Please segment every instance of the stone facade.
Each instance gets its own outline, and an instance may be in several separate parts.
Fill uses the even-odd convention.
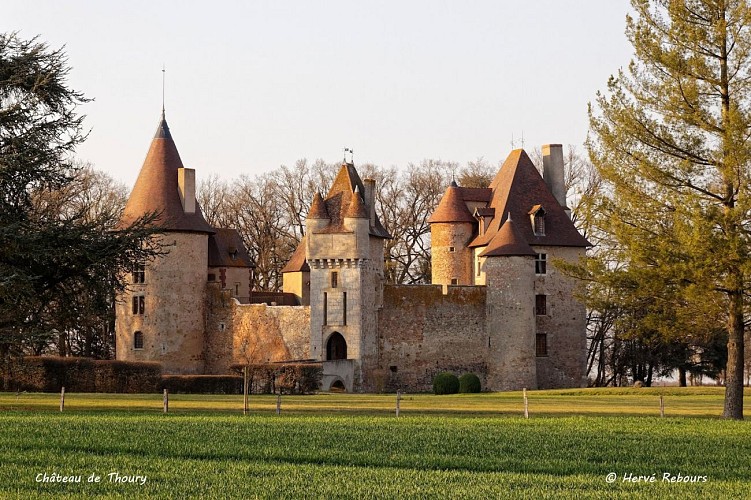
[[[476,373],[487,391],[583,386],[586,347],[584,307],[575,299],[574,282],[558,271],[557,261],[575,262],[584,256],[588,243],[575,229],[566,212],[560,146],[543,147],[546,178],[541,177],[522,150],[512,152],[489,188],[462,188],[452,182],[431,219],[433,285],[384,286],[384,239],[390,237],[375,211],[375,180],[361,180],[352,163],[344,163],[326,198],[317,193],[308,212],[306,236],[284,269],[284,294],[256,294],[266,303],[256,305],[251,287],[252,264],[235,230],[209,227],[195,201],[194,172],[183,168],[164,117],[126,209],[127,220],[153,209],[168,214],[161,238],[170,252],[148,264],[117,303],[117,359],[161,362],[166,373],[203,374],[231,373],[233,365],[304,360],[323,363],[323,390],[337,387],[352,391],[428,391],[437,372]]]

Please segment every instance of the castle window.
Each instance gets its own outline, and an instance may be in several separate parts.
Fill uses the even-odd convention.
[[[547,313],[546,295],[535,295],[535,307],[536,315],[546,315]]]
[[[455,248],[454,246],[450,246],[449,248],[449,252],[453,253],[454,251],[455,253]]]
[[[132,296],[132,315],[143,315],[145,310],[145,298],[142,294],[138,296]]]
[[[143,349],[144,345],[143,333],[140,331],[136,331],[134,334],[134,349]]]
[[[332,272],[331,273],[331,288],[337,288],[338,286],[338,272],[334,272],[336,271]]]
[[[347,293],[343,291],[342,298],[342,313],[343,315],[342,324],[345,325],[347,324]]]
[[[235,291],[234,295],[237,296],[241,295],[240,294],[240,289],[241,283],[237,282],[235,284]]]
[[[459,282],[458,278],[451,278],[451,285],[458,285],[458,280]]]
[[[536,334],[536,357],[548,357],[548,351],[547,334],[543,333]]]
[[[529,213],[535,236],[545,236],[545,217],[544,219],[546,213],[544,209],[541,205],[535,205]]]
[[[143,284],[145,281],[145,264],[136,264],[133,269],[132,274],[132,283],[137,284]]]
[[[547,255],[544,253],[537,253],[535,261],[535,273],[538,275],[545,275],[547,272]]]
[[[208,281],[211,282],[215,282],[216,280],[216,275],[215,273],[212,273],[208,274]]]
[[[324,292],[323,295],[323,325],[328,325],[327,321],[328,297],[326,292]]]

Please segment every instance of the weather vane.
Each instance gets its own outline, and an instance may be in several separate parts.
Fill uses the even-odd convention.
[[[165,89],[166,69],[165,65],[163,62],[162,74],[163,72],[162,99],[162,112],[164,115],[165,109]]]
[[[350,162],[348,163],[353,163],[354,157],[354,153],[353,149],[349,148],[344,148],[344,162],[347,163],[346,156],[347,153],[350,153]]]

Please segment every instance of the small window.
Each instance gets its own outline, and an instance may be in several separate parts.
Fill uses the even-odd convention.
[[[392,373],[397,373],[398,369],[397,366],[393,365],[392,364],[389,368]]]
[[[481,276],[481,262],[479,258],[478,257],[475,261],[476,265],[476,276]]]
[[[134,349],[143,349],[144,345],[144,341],[143,334],[141,331],[136,331],[134,334]]]
[[[145,281],[145,264],[136,264],[133,269],[132,274],[132,283],[137,284],[143,284]]]
[[[449,248],[449,252],[453,253],[454,251],[455,253],[455,248],[454,246],[450,246]]]
[[[535,305],[536,315],[546,315],[547,313],[546,295],[535,295]]]
[[[337,288],[338,286],[338,272],[331,272],[331,288]]]
[[[328,310],[327,292],[323,292],[323,324],[326,325],[328,324],[327,319],[327,308]]]
[[[535,267],[535,273],[538,275],[545,275],[547,272],[547,254],[543,253],[536,254]]]
[[[211,282],[215,282],[216,280],[216,274],[212,273],[208,274],[208,281]]]
[[[536,335],[536,357],[548,357],[548,351],[547,334],[541,333]]]
[[[451,278],[451,285],[458,285],[458,278]]]
[[[241,283],[237,282],[235,284],[235,290],[234,295],[236,296],[240,296],[240,289]]]
[[[144,295],[132,296],[132,315],[143,315],[145,310],[145,299]]]

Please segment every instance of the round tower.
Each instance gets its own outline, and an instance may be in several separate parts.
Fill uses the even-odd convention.
[[[432,284],[451,285],[473,285],[472,262],[472,251],[467,245],[472,239],[476,222],[462,198],[460,189],[456,183],[452,181],[443,196],[437,208],[428,221],[431,229]]]
[[[184,168],[165,119],[163,115],[133,190],[126,205],[120,225],[127,226],[147,214],[157,213],[158,217],[153,224],[163,230],[158,237],[165,254],[148,263],[135,263],[128,289],[118,297],[116,308],[116,355],[119,360],[160,362],[165,373],[196,374],[204,373],[205,300],[208,264],[208,236],[215,232],[204,219],[195,197],[195,170]]]

